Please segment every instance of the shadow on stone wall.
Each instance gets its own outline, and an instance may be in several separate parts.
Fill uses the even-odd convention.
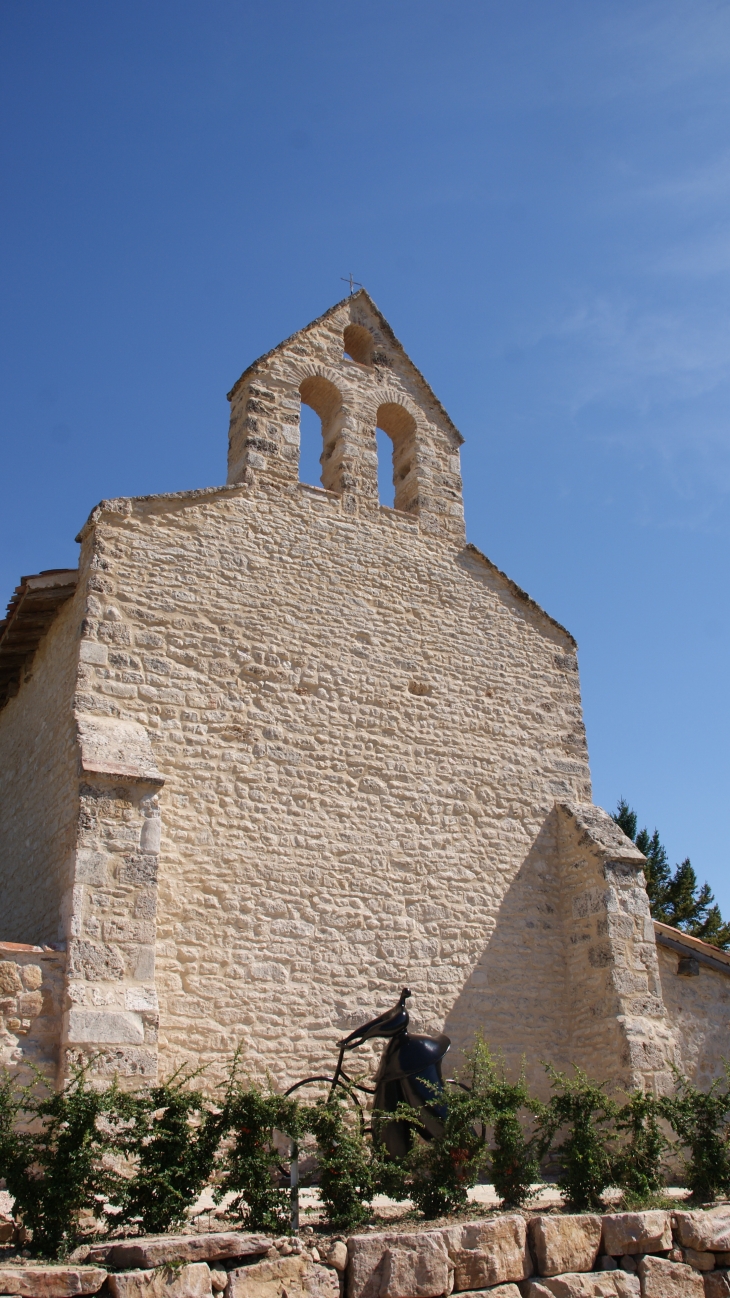
[[[517,1075],[524,1055],[528,1082],[533,1091],[545,1095],[549,1088],[541,1059],[563,1068],[567,1062],[570,1005],[566,980],[557,833],[557,812],[551,810],[501,902],[493,933],[447,1017],[443,1030],[452,1037],[449,1073],[463,1061],[462,1050],[469,1045],[480,1028],[492,1049],[502,1053],[510,1074]]]

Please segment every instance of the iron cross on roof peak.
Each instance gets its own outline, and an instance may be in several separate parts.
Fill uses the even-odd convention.
[[[349,284],[350,294],[348,295],[352,296],[353,294],[354,287],[360,288],[364,286],[358,282],[354,280],[351,272],[347,277],[341,277],[341,280]]]

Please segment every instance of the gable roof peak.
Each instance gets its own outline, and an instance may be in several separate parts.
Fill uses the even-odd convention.
[[[465,440],[423,374],[414,363],[384,315],[366,289],[362,287],[355,292],[339,300],[318,317],[290,335],[250,364],[237,381],[227,395],[230,402],[242,383],[273,357],[290,347],[300,339],[345,308],[363,307],[374,316],[378,326],[388,343],[410,369],[428,399],[432,402],[455,436],[459,445]]]

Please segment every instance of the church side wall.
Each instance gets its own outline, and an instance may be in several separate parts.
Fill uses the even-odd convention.
[[[73,704],[80,617],[78,596],[63,605],[33,658],[30,675],[0,713],[0,940],[27,943],[51,943],[61,938],[61,902],[67,886],[75,840],[78,808],[78,760],[73,712]]]
[[[412,987],[415,1025],[449,1031],[459,1052],[479,1027],[514,1067],[525,1051],[532,1083],[545,1086],[540,1058],[565,1062],[565,976],[553,807],[557,798],[591,801],[575,652],[568,636],[518,597],[491,567],[463,549],[426,536],[407,518],[385,509],[369,519],[348,519],[335,495],[311,488],[240,487],[209,497],[122,502],[97,517],[90,546],[101,550],[119,621],[87,620],[86,634],[110,650],[85,663],[84,710],[136,720],[148,729],[165,786],[160,795],[162,831],[156,973],[160,1004],[160,1067],[163,1074],[183,1061],[209,1064],[211,1078],[241,1042],[244,1066],[261,1077],[266,1067],[282,1082],[331,1065],[334,1043],[344,1030],[395,1000],[403,984]]]
[[[669,1021],[674,1031],[678,1043],[680,1068],[699,1089],[706,1089],[715,1078],[723,1076],[723,1062],[730,1057],[730,969],[727,974],[701,963],[697,976],[678,976],[678,954],[657,943],[657,950],[663,997]]]

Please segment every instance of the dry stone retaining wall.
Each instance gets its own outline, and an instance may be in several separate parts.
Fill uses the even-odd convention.
[[[452,1293],[489,1295],[493,1298],[593,1298],[720,1298],[730,1292],[730,1257],[723,1249],[730,1241],[730,1207],[707,1212],[664,1212],[531,1216],[508,1214],[430,1231],[370,1233],[351,1237],[347,1242],[279,1239],[229,1232],[196,1235],[148,1237],[81,1247],[66,1264],[55,1266],[24,1265],[17,1257],[0,1266],[0,1294],[22,1294],[34,1298],[61,1298],[101,1292],[114,1298],[208,1298],[219,1292],[226,1298],[395,1298],[448,1298]]]

